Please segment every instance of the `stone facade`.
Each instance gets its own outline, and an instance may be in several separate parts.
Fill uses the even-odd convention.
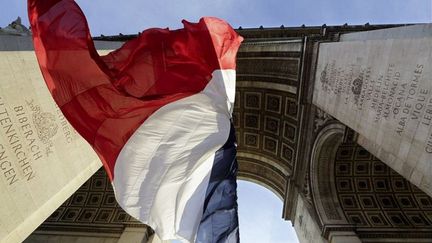
[[[380,157],[373,148],[366,149],[361,146],[364,132],[352,126],[335,112],[327,107],[324,98],[315,91],[322,71],[322,62],[319,58],[323,43],[337,44],[362,39],[384,39],[403,35],[403,30],[391,35],[391,28],[399,26],[369,26],[323,26],[315,27],[237,29],[245,38],[238,55],[237,88],[234,119],[238,142],[239,179],[255,182],[274,192],[284,203],[283,218],[292,222],[301,242],[432,242],[432,199],[419,184],[412,184],[410,177],[394,168]],[[54,242],[60,239],[64,242],[157,242],[151,229],[128,216],[116,203],[111,186],[103,170],[99,170],[59,207],[51,208],[46,216],[50,215],[24,242]],[[122,35],[109,37],[103,36],[94,39],[104,42],[98,46],[109,48],[135,36]],[[379,35],[371,35],[368,31],[382,29]],[[412,36],[421,35],[412,30]],[[26,50],[32,50],[30,45]]]

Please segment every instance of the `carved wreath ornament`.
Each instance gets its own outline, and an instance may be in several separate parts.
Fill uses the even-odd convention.
[[[33,101],[27,101],[27,105],[29,106],[32,111],[32,117],[33,123],[36,129],[37,135],[41,142],[49,147],[48,148],[48,149],[53,146],[53,144],[51,140],[57,132],[58,130],[58,126],[56,123],[56,119],[54,115],[48,112],[44,112],[42,111],[40,106],[33,103]]]
[[[33,113],[33,119],[37,132],[39,138],[44,144],[51,145],[52,142],[49,140],[57,133],[58,127],[58,126],[55,122],[55,118],[53,114],[46,112],[41,112],[37,113]]]

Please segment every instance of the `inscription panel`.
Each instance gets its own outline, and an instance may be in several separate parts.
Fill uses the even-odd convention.
[[[21,242],[95,172],[101,165],[100,161],[88,144],[79,136],[66,120],[52,99],[42,77],[33,51],[28,50],[29,37],[17,41],[10,37],[4,38],[0,36],[0,46],[7,46],[9,42],[14,41],[18,47],[13,51],[0,51],[0,193],[1,197],[0,210],[0,242]],[[20,51],[20,45],[23,45],[25,51]]]
[[[432,176],[432,53],[431,38],[419,38],[417,39],[396,39],[324,43],[320,44],[319,55],[315,82],[313,103],[356,131],[360,134],[358,142],[377,157],[427,193],[432,196],[431,180]]]

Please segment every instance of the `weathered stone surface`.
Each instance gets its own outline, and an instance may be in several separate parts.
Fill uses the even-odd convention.
[[[313,103],[360,134],[358,142],[381,160],[430,195],[432,195],[432,69],[432,38],[427,30],[431,30],[430,26],[413,26],[413,32],[417,33],[414,39],[410,37],[409,27],[403,27],[403,32],[398,28],[381,31],[373,38],[373,33],[358,36],[362,37],[369,36],[369,40],[361,39],[357,40],[352,35],[346,42],[322,43],[320,47],[315,83]],[[389,38],[391,31],[395,31],[395,39]],[[427,34],[420,36],[422,32]]]
[[[66,120],[59,109],[55,104],[44,82],[33,51],[29,50],[31,46],[30,37],[20,37],[0,36],[0,70],[0,192],[1,196],[0,211],[0,242],[21,242],[102,165],[99,159],[89,146],[75,131]]]
[[[303,199],[300,195],[297,199],[297,202],[294,228],[295,228],[299,242],[306,243],[327,243],[328,241],[321,236],[321,231],[314,219],[309,212]]]

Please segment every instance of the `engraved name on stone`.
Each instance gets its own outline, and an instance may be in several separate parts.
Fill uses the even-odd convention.
[[[430,37],[420,38],[412,38],[408,36],[397,39],[380,39],[325,43],[320,44],[314,87],[313,103],[327,113],[359,133],[357,142],[368,150],[378,158],[430,195],[432,195],[432,79],[432,48]]]
[[[6,180],[6,184],[10,186],[16,183],[30,181],[37,177],[37,172],[32,165],[45,157],[48,158],[53,152],[54,145],[52,139],[61,132],[65,139],[66,143],[71,144],[76,137],[76,133],[70,126],[58,108],[56,114],[43,111],[36,101],[31,98],[26,98],[11,105],[0,95],[0,138],[0,169],[3,176]]]
[[[384,73],[379,72],[371,73],[372,67],[355,64],[337,65],[335,59],[325,64],[325,69],[321,71],[319,81],[324,91],[330,95],[336,95],[341,97],[344,104],[354,104],[350,107],[357,111],[361,111],[365,108],[373,111],[374,115],[372,119],[374,123],[378,123],[382,120],[396,120],[393,130],[398,136],[403,136],[410,122],[416,127],[421,126],[431,127],[432,122],[432,101],[430,88],[422,86],[420,82],[432,82],[432,79],[428,81],[428,77],[423,77],[423,71],[426,65],[422,63],[415,64],[404,78],[401,79],[401,72],[400,67],[393,63],[389,63]],[[428,138],[425,142],[424,149],[427,153],[432,153],[432,134],[429,134]]]
[[[60,109],[56,105],[47,88],[40,71],[31,43],[31,37],[0,35],[0,192],[1,196],[0,211],[0,242],[21,242],[36,228],[96,171],[100,168],[101,162],[87,142],[80,137],[64,117]],[[106,43],[107,48],[111,46]]]

